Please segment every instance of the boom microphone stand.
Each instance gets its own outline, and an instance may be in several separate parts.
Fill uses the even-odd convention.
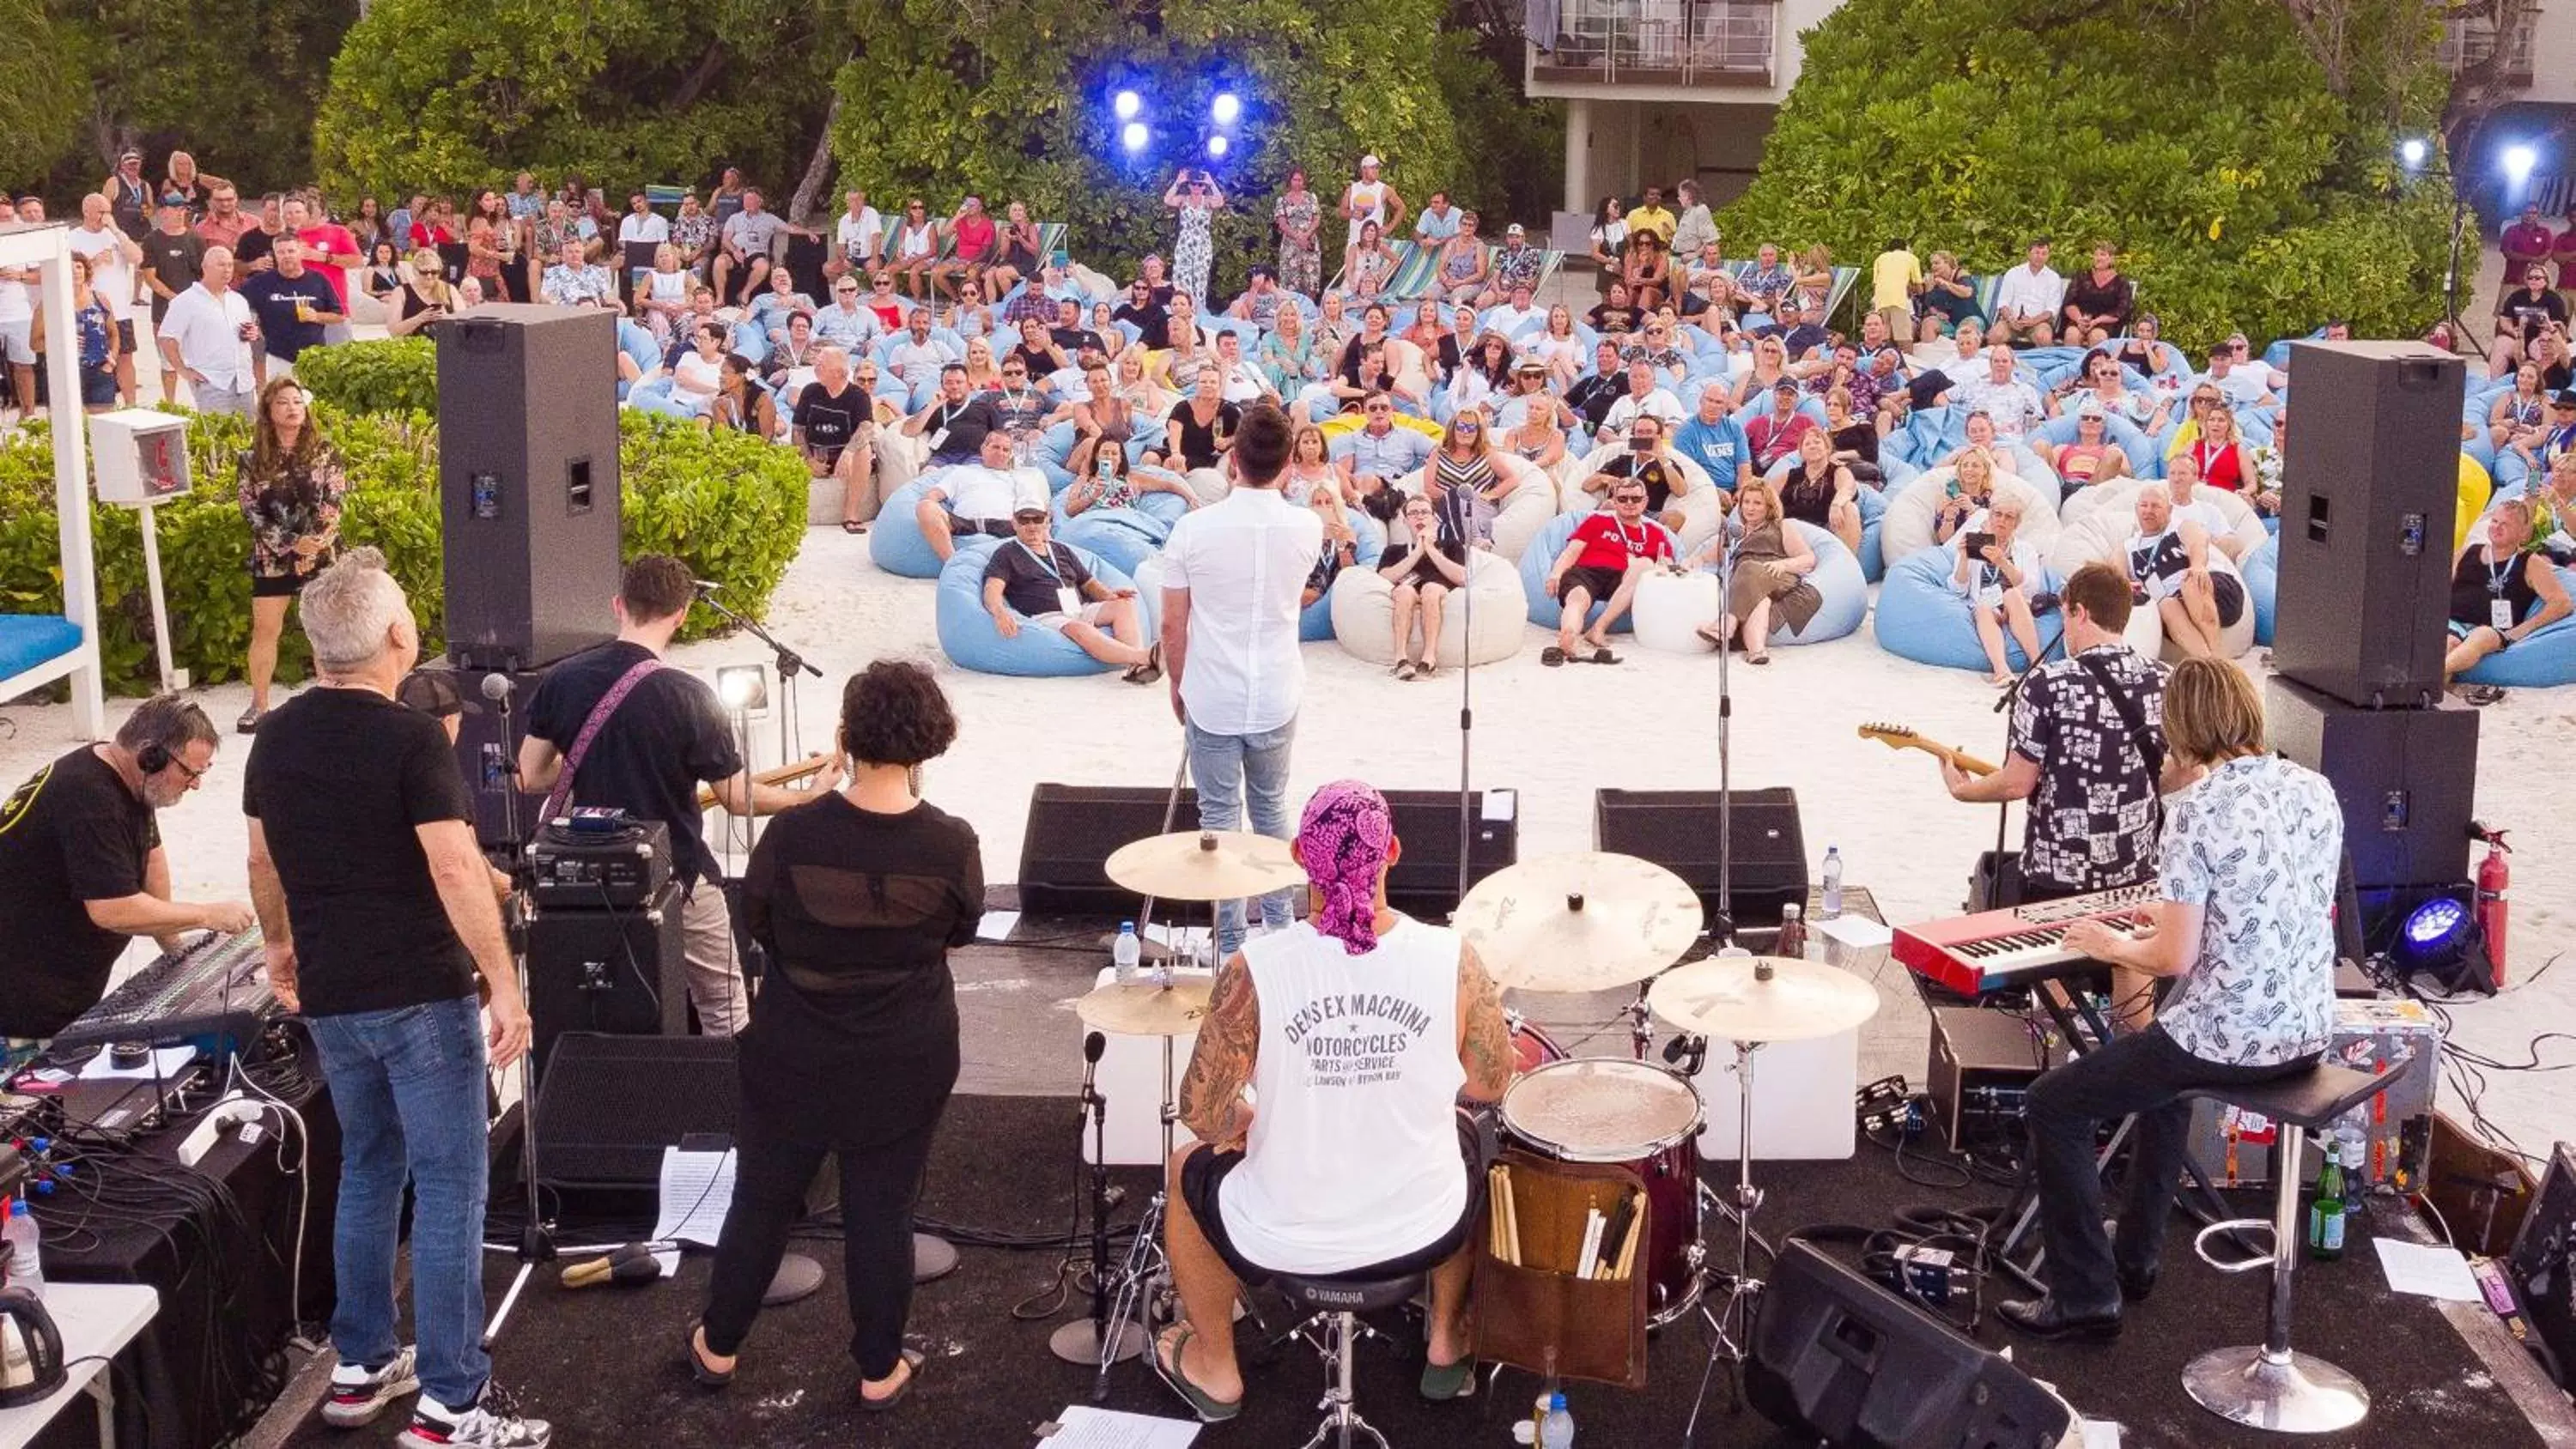
[[[1730,605],[1738,542],[1728,538],[1728,520],[1721,519],[1719,526],[1718,576],[1722,625],[1720,631],[1725,639],[1719,650],[1717,739],[1719,771],[1717,908],[1708,926],[1713,950],[1732,946],[1735,932],[1731,892],[1732,805],[1730,748],[1732,711],[1730,658],[1741,635],[1741,626],[1733,624]]]
[[[524,1217],[516,1253],[519,1265],[514,1281],[487,1325],[481,1344],[487,1353],[497,1341],[537,1266],[555,1261],[557,1253],[552,1224],[543,1219],[540,1201],[538,1153],[534,1123],[536,1075],[534,1041],[519,1059],[520,1133],[520,1169],[523,1177]],[[483,697],[497,708],[507,786],[502,792],[505,834],[512,852],[510,908],[506,914],[507,939],[522,1004],[532,999],[526,947],[527,882],[523,868],[526,843],[521,833],[516,759],[509,755],[508,743],[513,737],[513,678],[508,668],[485,673],[480,686]]]
[[[1471,541],[1465,551],[1464,573],[1456,591],[1463,603],[1460,658],[1461,700],[1459,718],[1460,748],[1460,781],[1458,801],[1458,868],[1457,895],[1452,914],[1461,906],[1470,887],[1470,863],[1473,832],[1471,788],[1472,687],[1474,635],[1472,574],[1477,557],[1476,545]]]
[[[758,623],[732,610],[715,596],[722,586],[714,581],[693,580],[699,601],[768,647],[773,653],[775,669],[783,685],[784,703],[780,714],[781,762],[801,758],[801,719],[797,689],[799,674],[822,679],[822,672],[791,647],[784,644]]]
[[[2004,865],[2007,848],[2010,801],[1998,802],[1997,831],[1992,861],[1993,867],[1987,887],[1988,897],[1981,908],[1992,909],[2007,903],[2005,897],[2009,895],[2013,904],[2020,900],[2018,873],[2008,887],[2004,879]],[[2001,694],[1993,709],[1994,713],[2009,713],[2032,678],[2047,660],[2048,656],[2066,642],[2062,617],[2059,635],[2043,643],[2038,654]],[[2005,753],[2001,758],[2009,760],[2011,731],[2008,719]]]
[[[1089,1314],[1061,1325],[1050,1335],[1049,1350],[1062,1361],[1089,1366],[1120,1361],[1142,1353],[1143,1332],[1130,1330],[1123,1319],[1113,1344],[1110,1327],[1109,1215],[1121,1196],[1109,1183],[1105,1143],[1105,1096],[1096,1089],[1096,1066],[1106,1047],[1106,1037],[1096,1030],[1086,1035],[1084,1081],[1077,1111],[1091,1133],[1093,1150],[1090,1177],[1091,1218],[1090,1246],[1091,1306]],[[1106,1397],[1106,1376],[1094,1375],[1094,1403]]]

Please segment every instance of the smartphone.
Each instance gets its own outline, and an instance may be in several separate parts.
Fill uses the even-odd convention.
[[[1107,447],[1103,447],[1097,454],[1095,468],[1096,475],[1103,479],[1114,478],[1117,457]]]
[[[1971,556],[1978,556],[1995,542],[1994,533],[1983,531],[1973,531],[1964,535],[1962,549]]]

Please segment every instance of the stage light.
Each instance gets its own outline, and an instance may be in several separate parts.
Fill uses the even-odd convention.
[[[757,715],[766,711],[768,704],[767,676],[763,666],[756,664],[719,666],[716,672],[716,689],[727,710],[746,715]]]
[[[1229,142],[1227,137],[1221,134],[1209,136],[1206,146],[1207,154],[1213,159],[1222,159],[1229,151]]]
[[[2403,945],[2409,952],[2431,954],[2467,935],[2470,919],[2468,909],[2459,901],[2447,896],[2437,896],[2418,906],[2407,918],[2402,927]]]
[[[2429,155],[2429,144],[2421,137],[2407,137],[2399,143],[2398,154],[2402,166],[2409,171],[2421,170]]]
[[[1121,130],[1120,137],[1122,146],[1131,153],[1144,151],[1149,139],[1149,130],[1142,122],[1130,121]]]
[[[1113,96],[1113,110],[1117,118],[1122,121],[1133,120],[1141,111],[1141,99],[1135,91],[1122,89]]]
[[[1220,92],[1214,98],[1212,104],[1212,116],[1218,126],[1232,126],[1239,119],[1241,108],[1239,99],[1232,92]]]
[[[2527,144],[2516,144],[2506,147],[2501,153],[2501,163],[2508,178],[2515,187],[2519,188],[2527,182],[2535,169],[2538,159],[2536,149]]]
[[[2494,991],[2493,972],[2474,909],[2475,889],[2466,884],[2430,890],[2403,917],[2390,953],[2396,967],[2407,976],[2425,976],[2447,992]]]

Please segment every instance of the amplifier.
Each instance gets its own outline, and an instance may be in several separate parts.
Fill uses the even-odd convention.
[[[1954,1152],[1999,1139],[2010,1146],[2018,1143],[2026,1091],[2039,1074],[2066,1061],[2064,1046],[2049,1030],[2036,1035],[2018,1014],[1973,1007],[1933,1007],[1926,1089],[1948,1145]]]
[[[671,852],[668,825],[660,821],[630,820],[612,830],[583,830],[550,823],[540,828],[529,850],[533,899],[545,909],[632,910],[649,904],[671,877]]]
[[[527,924],[526,949],[534,1059],[542,1083],[555,1039],[567,1032],[681,1036],[688,1031],[690,1005],[686,986],[681,885],[670,881],[643,907],[628,909],[538,909]]]
[[[1720,792],[1699,790],[1649,791],[1603,788],[1595,792],[1594,848],[1640,857],[1676,873],[1694,890],[1712,919],[1718,910]],[[1809,896],[1809,878],[1798,804],[1793,788],[1770,788],[1733,791],[1729,892],[1737,925],[1777,926],[1787,903],[1805,905]]]
[[[2326,1060],[2355,1070],[2394,1075],[2394,1085],[2313,1137],[2359,1133],[2365,1142],[2364,1162],[2344,1165],[2348,1181],[2375,1191],[2411,1193],[2423,1190],[2429,1178],[2441,1029],[2422,1004],[2409,999],[2341,999],[2336,1002],[2337,1025]],[[2266,1119],[2202,1098],[2195,1105],[2189,1143],[2194,1158],[2220,1187],[2272,1184],[2276,1128]]]

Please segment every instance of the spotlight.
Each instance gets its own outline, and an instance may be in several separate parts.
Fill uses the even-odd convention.
[[[1208,137],[1206,148],[1209,157],[1220,159],[1227,155],[1229,148],[1229,142],[1227,137],[1221,134]]]
[[[2508,178],[2516,188],[2524,185],[2529,179],[2537,164],[2537,151],[2529,144],[2515,144],[2504,149],[2501,154],[2501,163]]]
[[[764,667],[757,664],[720,666],[716,670],[716,686],[720,699],[729,710],[748,716],[757,716],[766,712],[768,705],[767,677]]]
[[[1122,89],[1113,96],[1113,110],[1117,118],[1122,121],[1132,120],[1139,114],[1141,107],[1141,99],[1135,91]]]
[[[2402,167],[2410,171],[2420,170],[2427,160],[2429,149],[2427,142],[2419,137],[2408,137],[2401,141],[2398,152]]]
[[[2431,888],[2403,915],[2390,955],[2403,973],[2428,977],[2447,991],[2494,991],[2493,973],[2473,909],[2474,887],[2460,886]]]
[[[1212,104],[1213,120],[1220,126],[1232,126],[1240,116],[1241,107],[1239,99],[1232,92],[1220,92],[1214,98]]]
[[[1149,139],[1148,129],[1142,122],[1130,121],[1122,127],[1120,134],[1121,145],[1131,153],[1144,151]]]

